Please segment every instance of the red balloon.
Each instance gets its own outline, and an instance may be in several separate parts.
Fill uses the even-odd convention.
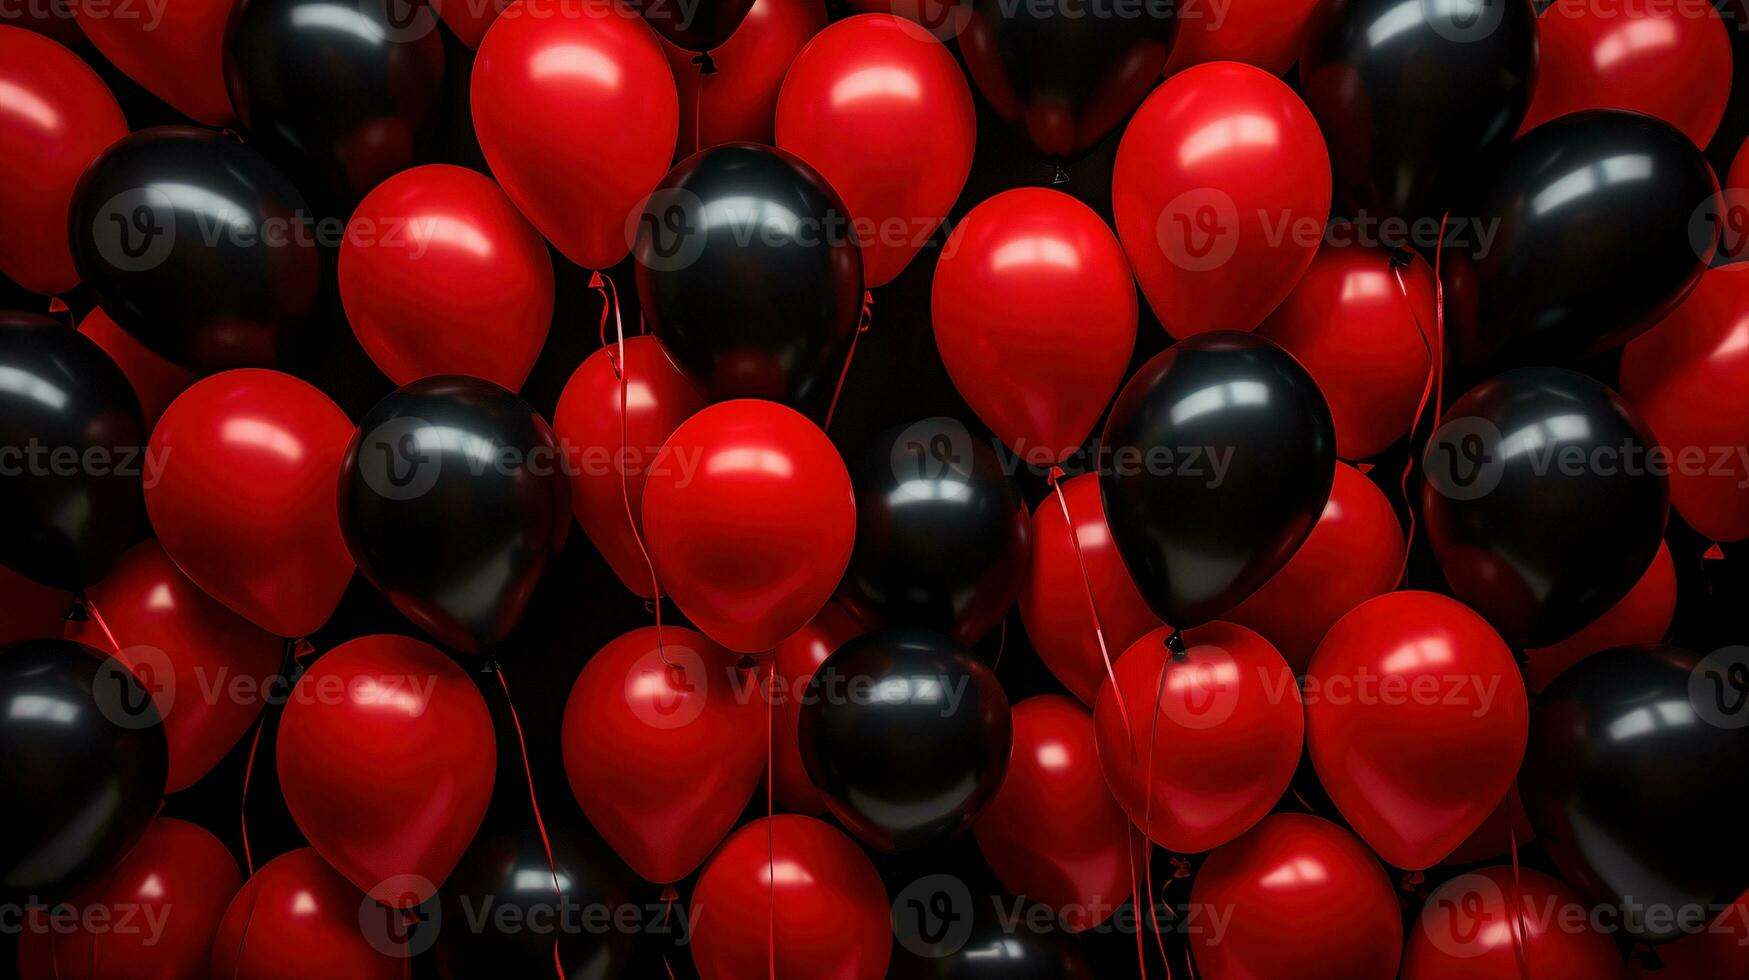
[[[715,642],[740,653],[767,651],[802,627],[819,612],[841,579],[852,551],[856,517],[851,482],[839,452],[815,424],[795,411],[773,402],[745,399],[713,404],[677,427],[664,450],[676,464],[648,475],[642,513],[648,546],[664,588],[687,618]]]
[[[1588,109],[1625,109],[1659,117],[1685,133],[1698,147],[1706,147],[1721,120],[1730,94],[1730,85],[1696,84],[1699,79],[1731,79],[1733,70],[1731,42],[1726,25],[1712,5],[1627,4],[1605,8],[1589,0],[1557,0],[1538,17],[1539,60],[1534,96],[1520,130],[1520,134],[1559,116]]]
[[[1037,465],[1055,465],[1079,449],[1121,383],[1135,342],[1137,315],[1135,288],[1121,247],[1099,216],[1075,198],[1048,188],[1020,188],[994,196],[975,207],[949,236],[933,278],[931,307],[937,346],[949,376],[970,407],[1016,454]]]
[[[502,11],[511,4],[514,0],[437,0],[432,5],[444,22],[464,45],[472,49],[477,49],[487,32]]]
[[[1589,925],[1592,907],[1563,883],[1536,870],[1506,866],[1486,868],[1454,877],[1432,892],[1408,935],[1400,980],[1520,980],[1525,976],[1544,980],[1619,980],[1623,975],[1623,961],[1612,940]]]
[[[1149,304],[1167,331],[1177,339],[1212,330],[1252,330],[1287,296],[1310,263],[1324,234],[1331,198],[1331,169],[1323,137],[1309,109],[1282,80],[1249,65],[1220,62],[1195,66],[1169,78],[1142,103],[1121,138],[1113,174],[1112,199],[1118,234]]]
[[[0,238],[0,272],[27,290],[46,295],[67,291],[79,283],[68,238],[69,211],[74,187],[90,163],[112,143],[128,134],[128,126],[119,106],[99,75],[70,51],[41,34],[11,26],[0,26],[0,159],[8,178],[0,184],[0,213],[6,214],[6,231]]]
[[[765,976],[770,969],[787,980],[878,980],[886,975],[893,939],[886,890],[872,862],[849,838],[824,822],[805,816],[783,814],[753,821],[736,832],[706,866],[692,898],[692,955],[701,980],[737,980]]]
[[[953,206],[970,171],[976,140],[976,114],[964,74],[946,47],[918,25],[888,14],[859,14],[830,25],[806,45],[790,67],[777,102],[775,124],[777,145],[810,163],[840,195],[854,223],[868,289],[887,284],[901,272]]]
[[[655,33],[636,12],[612,0],[605,6],[577,6],[566,0],[518,0],[481,42],[471,73],[471,106],[476,135],[490,169],[519,211],[572,262],[589,269],[607,269],[629,254],[640,206],[669,169],[677,136],[678,102],[673,79]]]
[[[477,831],[491,797],[496,768],[495,736],[488,708],[470,676],[435,647],[405,636],[373,635],[345,642],[317,660],[295,685],[277,732],[277,767],[283,796],[295,823],[323,858],[375,900],[398,909],[426,902],[452,870]]]
[[[1409,431],[1428,381],[1436,327],[1435,281],[1427,262],[1415,256],[1407,267],[1394,271],[1391,257],[1382,250],[1354,242],[1343,226],[1338,226],[1287,298],[1256,330],[1294,355],[1315,379],[1329,406],[1335,427],[1337,456],[1355,461],[1382,453]],[[1403,284],[1399,285],[1395,272],[1402,272]]]
[[[9,644],[18,640],[56,637],[65,630],[65,616],[73,599],[72,593],[47,587],[0,564],[0,645]]]
[[[1670,458],[1671,503],[1688,524],[1716,542],[1749,539],[1749,494],[1743,490],[1749,480],[1749,462],[1739,447],[1749,446],[1749,277],[1740,266],[1728,265],[1706,272],[1692,293],[1667,318],[1625,346],[1620,371],[1623,393],[1641,414]]]
[[[772,145],[779,92],[789,67],[806,42],[826,26],[827,14],[822,0],[755,0],[740,24],[725,43],[709,51],[718,71],[702,74],[697,53],[660,39],[677,85],[680,108],[680,154],[683,158],[702,148],[742,140]]]
[[[563,759],[572,790],[590,823],[633,870],[654,883],[670,883],[688,875],[714,850],[745,808],[766,767],[765,708],[755,674],[737,669],[735,657],[693,630],[667,626],[639,628],[608,643],[586,663],[571,691],[565,709],[562,736]]]
[[[1454,866],[1474,863],[1510,854],[1514,846],[1521,848],[1535,839],[1535,832],[1528,819],[1516,784],[1476,830],[1440,863]]]
[[[1080,703],[1057,694],[1029,698],[1013,707],[1013,751],[1003,785],[973,827],[979,849],[1007,891],[1053,908],[1070,931],[1077,932],[1099,925],[1130,897],[1133,884],[1142,877],[1132,863],[1146,853],[1145,845],[1107,787],[1100,764],[1092,717]]]
[[[223,126],[236,118],[222,74],[227,26],[237,0],[177,0],[149,5],[141,3],[127,8],[110,0],[68,0],[81,28],[101,54],[139,84],[187,116],[209,126]],[[135,16],[120,15],[131,8]]]
[[[485,379],[513,392],[521,388],[545,341],[554,305],[554,276],[546,244],[490,178],[463,167],[439,164],[416,167],[389,178],[370,192],[352,215],[339,251],[338,281],[346,316],[366,353],[398,387],[434,375],[459,374]]]
[[[1645,965],[1636,958],[1630,958],[1628,975],[1634,980],[1720,980],[1724,978],[1749,976],[1749,892],[1745,892],[1727,909],[1712,920],[1706,931],[1659,945],[1655,951],[1661,964],[1655,968]]]
[[[333,869],[311,848],[301,848],[281,855],[260,868],[231,900],[212,945],[209,975],[217,980],[307,980],[312,977],[345,977],[351,980],[403,980],[410,975],[410,960],[386,923],[399,914],[366,906],[367,897]]]
[[[1101,764],[1112,793],[1130,817],[1156,843],[1177,853],[1196,853],[1226,844],[1252,827],[1271,810],[1287,790],[1300,757],[1304,724],[1300,695],[1292,673],[1268,641],[1245,627],[1217,621],[1182,633],[1185,655],[1175,658],[1166,648],[1169,628],[1156,629],[1135,642],[1115,664],[1116,688],[1109,681],[1099,694],[1094,718]],[[1120,698],[1128,715],[1128,732],[1119,705]]]
[[[770,671],[775,665],[776,677],[772,772],[775,801],[784,809],[816,816],[824,816],[829,810],[807,774],[800,750],[798,732],[801,704],[808,682],[822,663],[841,645],[867,631],[837,603],[829,602],[810,623],[778,645],[762,669],[763,683],[770,683]]]
[[[1295,673],[1304,673],[1320,641],[1335,622],[1362,602],[1395,589],[1404,552],[1403,531],[1387,496],[1373,482],[1349,465],[1338,462],[1330,494],[1318,521],[1298,552],[1256,592],[1226,614],[1228,620],[1255,629],[1275,646]]]
[[[1523,651],[1528,662],[1525,673],[1527,687],[1533,693],[1539,693],[1560,674],[1577,662],[1598,652],[1620,646],[1655,644],[1663,640],[1673,619],[1677,598],[1677,578],[1667,544],[1661,542],[1652,562],[1640,580],[1627,595],[1595,621],[1570,637],[1552,646]]]
[[[355,429],[344,413],[320,390],[290,375],[263,369],[236,369],[202,379],[174,400],[153,430],[145,463],[145,506],[164,550],[197,586],[255,624],[282,637],[304,637],[324,624],[337,606],[355,568],[339,524],[336,494],[344,453]]]
[[[177,792],[199,781],[237,744],[261,710],[282,656],[284,641],[250,623],[201,591],[181,573],[156,541],[148,540],[131,547],[109,574],[87,592],[90,605],[104,623],[68,621],[66,637],[119,657],[152,694],[162,717],[169,754],[166,792]]]
[[[1483,823],[1513,785],[1528,737],[1528,697],[1511,651],[1483,618],[1451,598],[1427,592],[1405,591],[1378,596],[1356,607],[1329,630],[1312,658],[1305,680],[1307,739],[1312,762],[1328,795],[1356,833],[1389,864],[1418,871],[1441,861]]]
[[[78,44],[84,37],[66,0],[48,0],[44,3],[22,4],[7,13],[16,26],[33,31],[67,46]]]
[[[150,432],[163,412],[178,395],[198,379],[195,374],[154,352],[117,325],[101,308],[94,307],[79,325],[79,331],[98,344],[122,370],[141,402],[143,429]]]
[[[1207,910],[1202,928],[1189,930],[1197,970],[1210,980],[1265,978],[1269,980],[1391,980],[1396,974],[1404,934],[1396,896],[1376,858],[1352,835],[1331,822],[1307,814],[1283,813],[1267,816],[1250,832],[1211,854],[1199,869],[1189,896],[1193,909]],[[1224,927],[1215,917],[1226,916]]]
[[[1163,74],[1168,77],[1195,65],[1216,61],[1230,61],[1251,64],[1273,75],[1283,75],[1297,60],[1306,23],[1318,0],[1230,0],[1226,3],[1188,3],[1177,7],[1178,34]]]

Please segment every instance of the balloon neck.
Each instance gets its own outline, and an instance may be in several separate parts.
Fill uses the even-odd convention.
[[[1703,554],[1703,560],[1716,561],[1723,560],[1725,556],[1721,547],[1718,543],[1714,542],[1709,547]]]
[[[307,638],[300,637],[286,639],[280,674],[285,677],[287,686],[295,685],[314,658],[315,647]]]
[[[1047,486],[1054,489],[1058,484],[1066,475],[1066,471],[1059,465],[1052,465],[1047,475]]]
[[[605,283],[600,270],[591,270],[591,278],[586,288],[597,289],[605,288]]]
[[[1391,251],[1390,260],[1393,266],[1400,267],[1409,267],[1415,259],[1415,252],[1406,246],[1398,245]]]
[[[496,674],[500,668],[494,655],[488,655],[483,658],[482,666],[480,672],[484,674]]]
[[[1173,875],[1173,880],[1191,877],[1190,862],[1188,858],[1180,857],[1171,857],[1169,860],[1174,870]]]
[[[1425,882],[1425,877],[1423,873],[1419,871],[1411,871],[1404,875],[1399,884],[1401,889],[1406,892],[1414,892]]]
[[[1054,168],[1054,173],[1050,183],[1051,186],[1059,186],[1067,184],[1070,180],[1070,176],[1064,167],[1057,164]]]
[[[1168,637],[1165,644],[1167,649],[1172,655],[1175,660],[1187,660],[1187,651],[1182,636],[1182,630],[1174,629]]]
[[[709,52],[701,52],[692,59],[692,63],[700,66],[700,75],[709,75],[717,72],[717,67]]]
[[[736,669],[743,671],[754,670],[758,665],[758,661],[750,654],[743,654],[740,659],[736,662]]]
[[[1643,968],[1648,971],[1655,971],[1662,970],[1666,964],[1656,952],[1654,948],[1640,944],[1635,944],[1628,954],[1630,959],[1634,960]]]
[[[90,618],[86,606],[86,598],[83,590],[75,593],[68,609],[63,618],[70,622],[88,622]]]

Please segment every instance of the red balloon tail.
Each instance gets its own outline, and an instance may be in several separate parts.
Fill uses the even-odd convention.
[[[822,427],[822,431],[829,431],[833,417],[853,360],[859,338],[863,333],[867,332],[872,323],[872,308],[874,300],[871,292],[864,290],[863,304],[857,329],[853,336]]]
[[[1440,277],[1444,238],[1450,211],[1442,216],[1434,263],[1435,297],[1435,342],[1431,347],[1427,344],[1425,327],[1421,322],[1399,266],[1393,257],[1391,269],[1429,356],[1428,374],[1408,434],[1409,452],[1399,483],[1400,494],[1404,504],[1407,521],[1404,549],[1397,579],[1398,588],[1406,576],[1416,529],[1416,507],[1409,493],[1408,484],[1416,459],[1415,440],[1421,421],[1431,398],[1434,409],[1433,425],[1437,427],[1440,408],[1443,403],[1444,362],[1443,287]]]
[[[550,840],[538,802],[527,752],[526,740],[515,705],[500,665],[494,660],[491,666],[503,692],[513,727],[516,733],[532,809],[537,829],[545,852],[558,905],[562,908],[564,904],[563,892],[558,877]],[[558,940],[555,935],[553,947],[553,959],[559,980],[566,980],[568,975],[564,969],[560,955]]]
[[[1709,561],[1717,561],[1724,560],[1725,556],[1720,545],[1715,542],[1710,545],[1703,555],[1703,559]]]
[[[1530,980],[1523,907],[1524,903],[1520,874],[1520,863],[1516,835],[1516,822],[1518,818],[1518,804],[1512,791],[1507,794],[1509,850],[1513,877],[1514,949],[1521,980]]]
[[[1102,625],[1086,567],[1077,529],[1071,516],[1061,484],[1064,471],[1060,466],[1053,466],[1046,480],[1057,500],[1067,526],[1079,569],[1081,582],[1093,624],[1096,638],[1124,727],[1126,735],[1133,746],[1133,735],[1129,715],[1120,687],[1116,681],[1112,661],[1103,633]]]
[[[1166,672],[1173,658],[1169,656],[1162,660],[1153,710],[1151,714],[1146,763],[1146,778],[1144,784],[1144,815],[1143,828],[1145,835],[1151,827],[1153,763],[1157,731],[1157,722],[1166,681]],[[1153,928],[1156,946],[1169,972],[1169,962],[1157,916],[1151,864],[1151,859],[1144,866],[1145,880],[1149,900],[1148,915]],[[1151,837],[1148,852],[1151,858]]]

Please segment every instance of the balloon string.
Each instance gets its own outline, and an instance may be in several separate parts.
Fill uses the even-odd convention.
[[[1513,878],[1515,927],[1514,934],[1516,959],[1521,980],[1529,980],[1530,976],[1526,943],[1526,931],[1523,908],[1524,904],[1520,874],[1520,863],[1516,835],[1516,824],[1518,817],[1518,802],[1515,798],[1515,789],[1506,795],[1509,845]]]
[[[491,670],[496,677],[504,694],[511,721],[516,733],[536,827],[542,842],[549,868],[556,898],[560,907],[564,907],[564,894],[557,875],[556,865],[550,840],[538,802],[524,734],[506,679],[499,665],[494,658],[491,664]],[[562,963],[557,936],[553,941],[553,960],[559,980],[566,980],[567,975]]]
[[[263,731],[267,723],[268,711],[264,710],[256,721],[246,760],[239,800],[239,828],[248,876],[252,877],[255,871],[247,822],[247,801],[255,764]],[[285,698],[289,700],[292,686],[304,667],[303,660],[315,652],[314,646],[305,638],[286,640],[285,648],[277,675],[285,680]]]
[[[1067,526],[1075,554],[1081,582],[1108,680],[1111,684],[1126,736],[1133,739],[1130,719],[1121,690],[1116,680],[1112,661],[1104,636],[1101,622],[1079,539],[1078,530],[1070,513],[1061,484],[1064,471],[1060,466],[1053,466],[1047,478],[1047,484],[1054,493]]]
[[[1167,671],[1173,655],[1169,653],[1162,661],[1157,686],[1155,703],[1151,717],[1144,787],[1144,814],[1143,829],[1145,836],[1151,829],[1152,792],[1154,751],[1157,732],[1157,721],[1165,687]],[[1151,861],[1152,839],[1150,835],[1144,848],[1148,859],[1144,867],[1145,882],[1149,900],[1148,916],[1154,930],[1156,946],[1169,972],[1170,964],[1161,935],[1155,905]]]
[[[991,667],[993,673],[999,670],[1006,648],[1006,639],[1008,623],[1006,616],[1000,623],[998,650]]]
[[[90,618],[98,627],[106,639],[114,653],[119,655],[122,648],[101,614],[97,606],[88,595],[81,593],[79,598]]]
[[[767,692],[766,732],[767,738],[767,806],[766,829],[768,853],[768,959],[770,980],[776,980],[775,932],[775,864],[773,820],[774,812],[774,760],[773,719],[776,688],[776,656],[774,652],[771,659]]]
[[[674,902],[679,897],[672,884],[668,884],[664,889],[660,897],[665,904],[661,925],[662,930],[666,930],[672,911]],[[668,950],[664,950],[661,954],[661,960],[669,980],[676,980],[676,976],[668,959]]]
[[[829,430],[837,405],[851,366],[860,336],[869,330],[872,323],[872,308],[874,300],[870,291],[864,290],[863,303],[857,328],[853,336],[822,427],[822,431]]]
[[[1429,357],[1428,373],[1408,434],[1409,452],[1399,482],[1400,495],[1404,503],[1407,521],[1404,548],[1396,581],[1399,588],[1406,577],[1416,529],[1416,507],[1409,494],[1408,483],[1413,470],[1416,456],[1414,445],[1420,422],[1431,397],[1434,408],[1433,424],[1437,426],[1443,400],[1444,365],[1443,286],[1440,277],[1444,238],[1449,215],[1449,210],[1442,216],[1434,263],[1435,309],[1435,343],[1428,346],[1425,328],[1420,319],[1399,265],[1392,258],[1391,269]]]

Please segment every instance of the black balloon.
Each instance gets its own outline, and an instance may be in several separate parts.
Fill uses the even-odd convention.
[[[225,57],[225,81],[230,97],[253,142],[288,168],[322,204],[344,218],[366,193],[388,177],[414,164],[442,125],[444,54],[435,12],[424,4],[407,0],[245,0],[232,20]]]
[[[1057,924],[1043,930],[1032,924],[1031,909],[1024,909],[1008,896],[992,895],[973,897],[971,910],[953,907],[971,892],[953,895],[954,902],[942,903],[938,897],[933,909],[926,904],[934,895],[921,895],[916,907],[902,891],[904,907],[895,906],[895,935],[898,940],[888,980],[1092,980],[1096,975],[1077,942]],[[1027,918],[1004,923],[1003,915],[1016,908]]]
[[[1538,53],[1536,16],[1530,0],[1326,0],[1316,8],[1307,26],[1300,64],[1301,90],[1329,146],[1339,208],[1352,217],[1411,219],[1440,216],[1459,184],[1491,166],[1512,140],[1530,105]]]
[[[1565,638],[1602,615],[1631,589],[1650,565],[1664,533],[1669,497],[1667,469],[1651,452],[1656,443],[1642,421],[1619,395],[1589,377],[1559,368],[1524,368],[1504,373],[1475,387],[1450,407],[1424,450],[1422,504],[1429,541],[1455,596],[1486,617],[1511,644],[1540,648]]]
[[[0,509],[6,514],[0,535],[0,562],[45,585],[73,591],[94,584],[112,567],[128,543],[140,511],[145,442],[138,398],[120,369],[98,345],[79,332],[34,313],[0,312]]]
[[[729,39],[742,22],[753,4],[753,0],[634,0],[646,20],[658,34],[677,47],[696,52],[706,52],[719,46]]]
[[[818,173],[794,155],[755,143],[732,143],[711,148],[682,161],[659,185],[640,216],[635,248],[637,293],[652,330],[714,400],[742,397],[763,398],[801,407],[831,391],[861,315],[862,273],[860,253],[843,202]]]
[[[1560,117],[1536,128],[1512,145],[1499,171],[1462,205],[1463,211],[1499,228],[1493,241],[1446,251],[1447,324],[1455,357],[1465,365],[1570,361],[1618,346],[1662,319],[1694,288],[1712,256],[1719,224],[1707,221],[1706,209],[1719,187],[1701,152],[1680,131],[1648,115],[1600,109]]]
[[[888,852],[913,850],[946,841],[970,826],[999,789],[1007,768],[1012,742],[1012,721],[1008,701],[996,676],[982,663],[939,634],[918,630],[887,630],[856,638],[843,645],[822,664],[805,690],[797,735],[807,773],[833,814],[865,843]]]
[[[464,376],[442,376],[415,381],[386,397],[365,416],[345,455],[339,491],[340,521],[350,550],[364,575],[405,615],[445,645],[466,652],[492,652],[518,624],[547,565],[565,541],[571,522],[568,481],[551,427],[517,396],[487,381]]]
[[[1211,332],[1187,338],[1148,361],[1118,394],[1102,438],[1100,484],[1105,514],[1118,550],[1145,600],[1162,620],[1181,630],[1208,622],[1249,596],[1289,559],[1310,533],[1325,505],[1334,476],[1335,446],[1331,414],[1316,384],[1293,357],[1269,341],[1245,333]]]
[[[96,883],[137,841],[158,810],[165,786],[168,758],[163,726],[154,700],[120,661],[80,644],[57,638],[15,642],[0,650],[0,784],[9,829],[0,839],[0,891],[6,899],[53,903],[73,897]]]
[[[1749,797],[1749,652],[1732,647],[1704,659],[1679,648],[1659,646],[1614,649],[1586,658],[1556,678],[1532,707],[1529,740],[1518,787],[1529,819],[1562,876],[1593,902],[1624,910],[1623,928],[1636,939],[1657,944],[1701,929],[1704,923],[1749,888],[1749,844],[1742,832]]]
[[[160,127],[129,135],[106,150],[83,175],[73,196],[69,234],[80,278],[92,286],[103,309],[126,331],[169,359],[202,373],[240,366],[271,366],[283,360],[315,305],[322,278],[322,257],[310,229],[311,213],[299,190],[262,154],[226,135],[188,127]]]
[[[858,516],[855,547],[837,596],[864,623],[932,629],[967,647],[982,638],[1000,621],[1018,597],[1029,556],[1030,516],[1018,487],[1004,472],[996,453],[953,418],[933,418],[880,434],[851,472]]]

